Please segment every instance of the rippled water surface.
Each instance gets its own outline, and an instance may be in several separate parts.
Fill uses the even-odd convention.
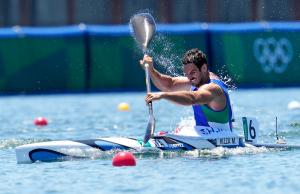
[[[264,148],[244,148],[230,149],[218,148],[211,151],[207,150],[178,153],[159,153],[147,155],[137,155],[137,166],[117,168],[111,165],[112,152],[104,157],[85,160],[79,160],[60,162],[25,164],[16,164],[15,147],[28,143],[52,140],[77,139],[87,139],[114,136],[143,137],[148,120],[148,112],[144,102],[144,93],[110,93],[108,94],[88,94],[25,96],[10,96],[0,97],[1,114],[0,119],[0,193],[162,193],[252,193],[299,193],[300,189],[299,181],[300,173],[300,150],[272,150]],[[300,144],[300,109],[289,109],[288,104],[292,101],[300,101],[300,88],[292,88],[288,89],[264,89],[234,90],[231,94],[236,119],[235,130],[242,135],[241,122],[241,116],[256,116],[260,123],[259,141],[271,143],[275,142],[275,117],[278,116],[278,123],[279,135],[284,136],[287,142],[293,144]],[[155,115],[157,123],[157,131],[174,129],[178,125],[193,125],[191,107],[184,107],[175,105],[166,101],[154,102]],[[45,116],[49,121],[49,125],[42,128],[34,127],[33,120],[38,116]],[[121,112],[116,108],[120,102],[128,102],[131,110],[127,112]]]

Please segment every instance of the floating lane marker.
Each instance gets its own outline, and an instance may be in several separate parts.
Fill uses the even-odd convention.
[[[118,110],[121,111],[129,111],[129,104],[125,102],[123,102],[118,105]]]
[[[290,101],[288,104],[288,108],[289,110],[300,109],[300,102],[296,101]]]
[[[34,124],[37,126],[46,126],[48,123],[47,119],[43,117],[38,117],[34,119]]]
[[[113,157],[112,161],[112,165],[116,167],[129,166],[136,166],[136,160],[133,154],[129,152],[120,152],[118,153]]]

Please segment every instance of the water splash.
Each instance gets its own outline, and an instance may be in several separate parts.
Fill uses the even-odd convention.
[[[153,38],[150,45],[149,46],[146,51],[143,51],[143,49],[141,45],[137,39],[136,35],[134,35],[134,31],[133,27],[129,21],[129,24],[128,24],[130,28],[131,34],[136,43],[136,46],[134,50],[140,52],[138,53],[144,52],[146,52],[142,54],[147,54],[153,57],[156,65],[158,65],[158,70],[162,70],[162,72],[168,74],[168,75],[177,76],[182,75],[182,69],[179,68],[181,64],[181,59],[178,55],[178,48],[175,47],[174,43],[167,38],[168,37],[161,34],[156,34]],[[151,14],[149,10],[142,10],[136,14],[147,13],[151,15]]]
[[[230,77],[230,72],[229,74],[228,69],[230,69],[232,65],[233,64],[228,64],[230,65],[224,65],[222,66],[217,70],[216,71],[217,74],[224,83],[228,86],[229,90],[233,90],[237,89],[237,88],[236,84],[234,80],[238,80],[239,76],[240,75],[231,75]]]
[[[179,47],[172,42],[166,35],[160,34],[156,34],[153,38],[151,43],[145,53],[153,57],[159,71],[161,70],[161,72],[172,76],[183,76],[181,58],[185,52],[182,47]],[[231,91],[237,88],[233,80],[234,80],[235,76],[229,76],[227,65],[225,65],[218,69],[217,72],[223,82],[228,86]],[[135,52],[137,47],[140,53],[143,50],[136,39],[134,35],[132,26],[129,24],[132,36],[135,40],[137,44],[136,45]],[[138,14],[143,13],[150,13],[149,10],[142,10],[138,12]]]
[[[182,72],[181,57],[183,50],[178,49],[172,41],[165,35],[161,34],[157,34],[154,38],[148,52],[149,56],[150,55],[154,58],[155,62],[155,63],[162,72],[172,76],[182,76],[183,74]]]
[[[183,157],[193,159],[205,158],[214,159],[220,159],[231,156],[242,155],[250,155],[264,153],[274,151],[279,151],[282,149],[273,149],[275,148],[270,149],[265,147],[256,147],[252,146],[250,147],[245,147],[229,148],[219,147],[212,149],[207,149],[188,151],[167,151],[155,150],[144,152],[133,152],[135,156],[136,156],[140,159],[145,158],[165,158],[170,159],[174,158]]]
[[[173,42],[166,36],[161,34],[157,34],[153,39],[146,52],[146,54],[152,57],[153,57],[156,68],[163,73],[173,76],[181,76],[183,75],[181,62],[181,55],[183,55],[184,51],[177,48]],[[139,54],[143,54],[141,47],[137,43],[133,51]]]
[[[179,121],[178,126],[179,128],[186,127],[194,127],[195,125],[195,121],[193,116],[188,116],[190,117],[185,117],[181,118],[180,123]]]
[[[240,155],[250,155],[264,153],[274,151],[280,151],[280,149],[275,149],[273,148],[271,149],[263,147],[257,147],[251,146],[253,147],[247,147],[229,148],[219,147],[212,149],[197,150],[189,151],[174,151],[152,150],[131,150],[131,151],[135,156],[136,158],[140,159],[144,159],[148,158],[155,159],[159,158],[162,159],[171,159],[183,157],[193,159],[204,158],[217,159],[221,159],[225,157]],[[107,159],[112,157],[121,150],[112,150],[108,152],[103,152],[100,154],[98,153],[94,155],[93,159]]]
[[[256,147],[252,146],[254,147],[244,147],[230,148],[218,147],[213,149],[195,150],[191,151],[187,151],[185,152],[185,156],[191,158],[203,158],[220,159],[226,157],[238,155],[249,155],[263,153],[269,152],[275,150],[273,151],[277,151],[277,150],[265,148],[266,147]]]

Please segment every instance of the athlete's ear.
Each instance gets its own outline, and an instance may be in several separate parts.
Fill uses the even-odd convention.
[[[204,63],[201,68],[201,72],[207,72],[208,70],[207,65],[208,64]]]

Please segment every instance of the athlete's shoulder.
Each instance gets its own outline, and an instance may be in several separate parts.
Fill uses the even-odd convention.
[[[218,83],[220,80],[213,79],[216,81],[211,81],[210,83],[206,84],[205,83],[202,87],[202,89],[204,89],[212,93],[216,96],[222,96],[223,94],[223,90],[222,88]]]
[[[199,92],[200,90],[204,90],[208,91],[213,92],[217,90],[219,90],[220,87],[216,84],[212,82],[211,82],[204,84],[198,87]]]
[[[220,77],[214,73],[213,72],[209,72],[209,75],[210,79],[219,80],[220,80]]]
[[[218,85],[221,87],[225,87],[224,86],[226,87],[226,85],[220,78],[220,77],[215,74],[211,72],[210,73],[210,83]]]

